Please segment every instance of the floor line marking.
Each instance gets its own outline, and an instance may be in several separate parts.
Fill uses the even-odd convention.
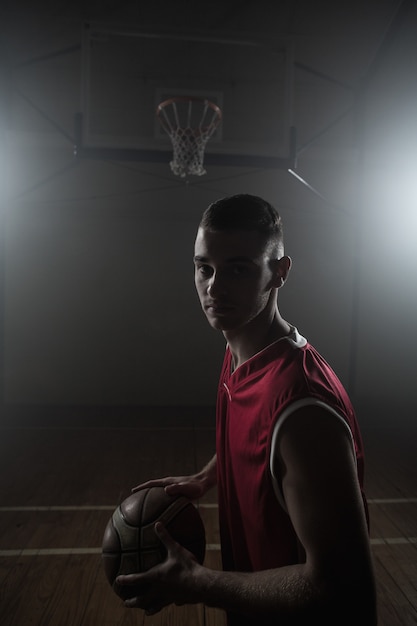
[[[24,549],[0,550],[0,557],[23,556],[55,556],[74,555],[78,555],[101,554],[101,548],[49,548],[29,549]]]
[[[0,427],[0,432],[7,430],[9,431],[24,430],[33,430],[37,431],[42,430],[56,431],[69,430],[75,431],[77,430],[92,431],[100,433],[106,430],[124,432],[130,430],[148,432],[172,431],[170,430],[181,432],[185,431],[190,432],[196,431],[197,432],[209,430],[214,432],[215,428],[214,423],[213,426],[160,426],[51,426],[53,427],[47,426],[8,426]]]
[[[25,512],[48,511],[113,511],[117,505],[64,505],[62,506],[58,505],[44,506],[40,505],[41,506],[4,506],[0,507],[0,512]]]
[[[53,556],[96,555],[100,555],[103,550],[99,547],[75,547],[73,548],[40,548],[6,549],[0,550],[0,557],[14,557]],[[417,537],[391,537],[387,538],[382,537],[378,538],[374,538],[370,540],[371,545],[375,546],[384,545],[406,545],[408,544],[417,545]],[[206,543],[206,552],[220,552],[221,546],[217,543]]]
[[[119,505],[115,504],[108,505],[44,505],[22,506],[0,506],[0,512],[10,512],[51,511],[112,511]],[[367,504],[408,504],[417,503],[417,497],[412,497],[410,498],[383,498],[369,499]],[[206,509],[218,509],[218,503],[206,503],[198,502],[196,504],[197,508]]]
[[[392,545],[417,544],[417,537],[399,537],[383,538],[385,537],[379,538],[372,538],[370,541],[371,545]]]
[[[417,503],[417,497],[411,497],[409,498],[379,498],[369,499],[367,500],[368,504],[390,504],[413,503]]]
[[[41,556],[55,556],[92,555],[96,554],[100,556],[102,549],[98,547],[94,548],[33,548],[0,550],[0,557]],[[206,544],[206,551],[220,551],[220,544]]]

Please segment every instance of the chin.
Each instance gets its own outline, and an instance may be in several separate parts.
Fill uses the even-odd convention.
[[[208,321],[211,327],[216,330],[224,332],[229,331],[236,329],[238,325],[230,320],[215,318],[216,319],[210,318],[208,318]]]
[[[209,321],[209,325],[215,330],[220,331],[226,330],[226,327],[225,329],[223,324],[222,324],[217,320],[207,320]]]

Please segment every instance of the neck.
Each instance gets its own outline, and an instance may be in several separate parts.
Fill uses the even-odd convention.
[[[267,320],[257,318],[241,329],[237,329],[232,331],[225,331],[223,333],[233,357],[234,370],[250,358],[262,350],[276,341],[290,334],[291,328],[289,324],[282,317],[276,307],[271,316]]]

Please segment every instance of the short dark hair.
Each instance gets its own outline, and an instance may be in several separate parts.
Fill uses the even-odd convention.
[[[283,253],[283,226],[281,217],[278,212],[271,204],[260,197],[249,194],[239,194],[219,199],[208,206],[203,215],[200,224],[200,228],[212,231],[239,230],[259,232],[266,240],[277,245],[282,255]]]

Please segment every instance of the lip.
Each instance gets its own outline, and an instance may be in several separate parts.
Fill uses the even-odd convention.
[[[213,314],[214,315],[224,315],[229,313],[235,308],[231,305],[222,303],[216,303],[210,302],[205,305],[205,310],[209,313]]]

